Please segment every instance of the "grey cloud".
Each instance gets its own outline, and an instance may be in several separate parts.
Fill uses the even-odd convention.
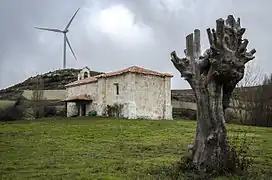
[[[62,48],[63,40],[62,35],[49,32],[36,31],[33,26],[40,26],[54,28],[63,28],[76,9],[80,7],[82,8],[72,25],[68,34],[69,38],[79,60],[74,60],[71,53],[67,50],[67,59],[69,67],[82,67],[86,65],[94,70],[101,71],[109,71],[121,69],[134,64],[159,71],[165,71],[171,73],[175,76],[172,81],[172,88],[189,88],[188,84],[180,78],[180,76],[169,60],[169,54],[172,50],[176,50],[182,57],[185,44],[185,36],[196,28],[200,29],[202,33],[202,47],[206,49],[208,45],[206,33],[206,28],[215,26],[215,20],[221,17],[226,18],[228,14],[233,14],[237,17],[241,18],[242,25],[248,29],[246,35],[250,42],[249,46],[257,49],[256,60],[264,73],[271,73],[272,69],[269,65],[269,56],[270,44],[272,38],[269,34],[272,23],[269,18],[272,15],[269,8],[272,3],[268,0],[259,1],[249,0],[242,0],[238,1],[230,0],[208,0],[204,1],[200,0],[183,0],[183,7],[166,5],[176,0],[95,0],[91,1],[79,0],[75,1],[69,0],[49,0],[45,1],[29,0],[20,1],[16,0],[4,0],[0,2],[0,37],[1,41],[0,50],[0,89],[21,81],[29,76],[60,68],[62,67]],[[153,42],[145,45],[131,46],[117,43],[112,40],[110,36],[95,29],[90,25],[90,13],[98,13],[100,9],[105,9],[118,4],[122,4],[132,12],[135,16],[135,24],[143,24],[149,27],[152,31]]]

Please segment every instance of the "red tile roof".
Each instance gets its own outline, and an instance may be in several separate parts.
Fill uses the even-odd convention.
[[[147,69],[137,66],[131,66],[131,67],[118,71],[106,73],[95,76],[80,80],[76,81],[66,85],[66,87],[70,86],[74,86],[84,84],[95,82],[99,79],[98,78],[104,77],[108,77],[115,76],[130,72],[133,73],[143,74],[148,75],[152,75],[164,77],[173,77],[173,75],[166,73],[161,73]]]
[[[109,77],[123,74],[129,72],[136,73],[140,74],[153,75],[164,77],[166,76],[167,77],[173,77],[173,75],[166,73],[161,73],[157,72],[147,69],[137,66],[132,66],[130,67],[119,71],[113,72],[105,73],[100,76],[103,77]]]
[[[97,76],[94,76],[90,77],[83,79],[72,82],[64,86],[68,87],[71,86],[75,86],[79,85],[86,84],[94,82],[98,81],[97,80]]]

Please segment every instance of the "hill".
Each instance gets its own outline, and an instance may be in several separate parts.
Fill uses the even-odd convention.
[[[187,152],[187,146],[194,140],[196,121],[163,120],[159,121],[147,120],[135,120],[89,117],[75,118],[43,119],[32,121],[21,121],[6,123],[0,123],[0,140],[3,144],[0,146],[1,156],[1,165],[0,169],[2,179],[94,179],[170,179],[167,174],[163,167],[171,165]],[[243,132],[247,133],[247,142],[249,146],[248,150],[251,156],[256,158],[256,161],[250,170],[251,175],[259,173],[257,177],[251,179],[269,179],[272,174],[272,147],[271,128],[264,128],[233,125],[227,124],[228,136],[237,143],[236,145],[243,145]],[[238,179],[240,178],[229,177],[224,179]],[[154,170],[151,174],[150,169]]]
[[[13,86],[0,90],[0,100],[13,100],[17,98],[23,90],[32,90],[36,88],[37,84],[38,81],[42,82],[42,89],[47,90],[58,90],[65,89],[65,85],[78,79],[78,74],[81,69],[62,69],[60,70],[52,71],[26,79],[26,80]],[[103,73],[101,72],[91,71],[91,76],[93,76]]]

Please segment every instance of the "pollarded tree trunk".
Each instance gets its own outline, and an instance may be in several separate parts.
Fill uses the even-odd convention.
[[[210,47],[201,57],[200,46],[200,31],[197,29],[186,37],[186,48],[184,51],[186,58],[181,58],[176,55],[175,51],[171,53],[171,60],[176,68],[190,85],[195,95],[197,106],[197,121],[196,134],[194,143],[191,147],[194,162],[200,170],[204,170],[208,168],[217,169],[226,167],[229,154],[229,147],[227,139],[227,132],[225,126],[224,111],[228,106],[231,95],[237,83],[243,78],[245,65],[246,63],[254,58],[255,48],[248,53],[246,48],[248,43],[247,39],[242,39],[245,29],[240,27],[240,18],[236,21],[232,15],[229,15],[226,21],[220,18],[216,22],[216,30],[207,29]]]

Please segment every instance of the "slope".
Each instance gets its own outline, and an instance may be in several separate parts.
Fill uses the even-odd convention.
[[[78,74],[81,69],[62,69],[60,70],[52,71],[39,75],[32,77],[29,78],[22,82],[12,86],[5,89],[0,90],[0,100],[15,100],[21,94],[23,90],[31,90],[36,89],[37,85],[38,82],[42,82],[42,84],[39,88],[46,90],[56,90],[65,89],[65,85],[78,79]],[[101,72],[91,71],[89,75],[93,76],[103,73]]]

